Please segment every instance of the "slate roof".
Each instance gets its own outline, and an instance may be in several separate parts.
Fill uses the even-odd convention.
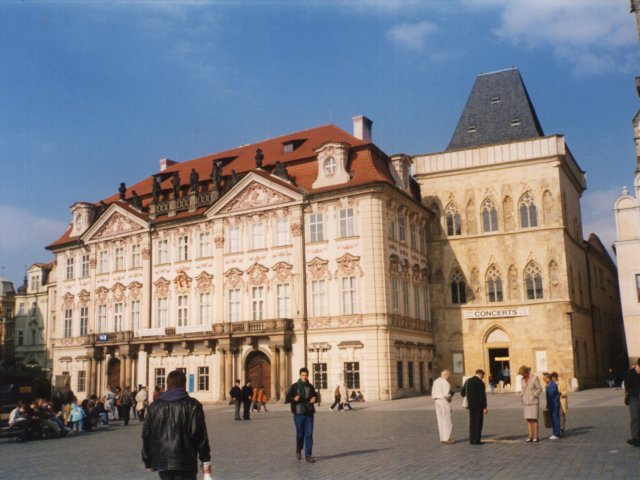
[[[471,148],[485,145],[509,142],[545,136],[518,69],[512,69],[478,75],[456,128],[447,150],[463,148]]]

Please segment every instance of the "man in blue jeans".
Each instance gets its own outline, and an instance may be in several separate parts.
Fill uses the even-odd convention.
[[[299,461],[302,457],[302,450],[304,447],[306,463],[313,463],[316,461],[312,456],[315,404],[317,401],[317,394],[313,386],[309,381],[309,370],[304,367],[299,370],[300,376],[299,380],[290,387],[286,397],[286,402],[290,403],[296,429],[296,457]]]

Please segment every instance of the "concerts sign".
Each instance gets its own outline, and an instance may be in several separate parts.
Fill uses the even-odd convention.
[[[518,308],[505,308],[491,309],[469,310],[464,310],[464,319],[483,319],[528,316],[529,314],[528,308],[524,307]]]

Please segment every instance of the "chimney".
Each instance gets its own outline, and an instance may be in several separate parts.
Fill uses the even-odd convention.
[[[179,162],[177,162],[167,158],[163,158],[159,160],[160,166],[160,171],[164,171],[169,167]]]
[[[363,115],[353,117],[353,135],[357,138],[361,140],[370,142],[372,139],[372,120]]]

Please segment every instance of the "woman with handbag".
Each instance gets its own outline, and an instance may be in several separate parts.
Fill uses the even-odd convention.
[[[523,414],[527,422],[528,436],[526,442],[539,442],[538,433],[539,401],[539,397],[542,392],[540,381],[536,376],[531,374],[531,368],[524,365],[520,367],[518,374],[522,375],[522,391],[521,395],[523,406]]]

